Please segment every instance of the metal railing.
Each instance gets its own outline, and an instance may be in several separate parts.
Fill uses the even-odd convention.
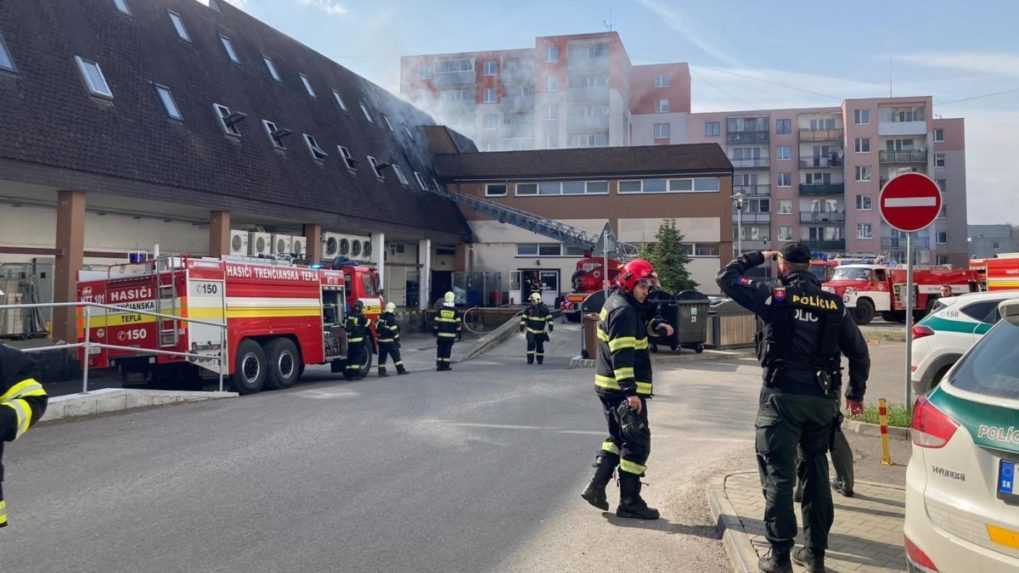
[[[226,361],[226,324],[170,315],[127,307],[89,302],[44,303],[0,305],[0,310],[43,308],[83,308],[84,328],[84,342],[58,344],[22,349],[23,352],[30,353],[54,350],[85,348],[82,366],[83,383],[82,393],[88,393],[89,363],[93,348],[158,355],[174,356],[204,360],[214,360],[218,363],[219,391],[223,392]],[[151,316],[161,320],[171,320],[216,327],[220,329],[220,343],[219,352],[214,354],[195,353],[108,344],[104,342],[95,342],[91,340],[91,329],[92,309],[100,309],[106,311],[107,317],[110,311],[119,313]]]
[[[726,140],[728,144],[765,144],[769,143],[769,131],[767,129],[763,130],[728,131],[726,135]]]
[[[817,223],[840,222],[845,221],[845,213],[841,211],[800,211],[800,223]]]
[[[843,164],[843,159],[837,155],[835,156],[811,156],[801,157],[799,163],[801,168],[832,168],[841,167]]]
[[[799,183],[799,190],[801,195],[822,195],[843,194],[844,192],[845,186],[843,182],[837,182],[833,183],[827,183],[815,184]]]
[[[844,133],[843,128],[811,129],[800,128],[799,133],[799,137],[800,141],[809,142],[842,141]]]
[[[880,150],[879,155],[879,161],[883,163],[926,163],[928,158],[928,151],[922,150]]]

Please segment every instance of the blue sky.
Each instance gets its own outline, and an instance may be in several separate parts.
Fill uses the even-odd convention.
[[[968,3],[947,0],[907,3],[869,1],[820,3],[797,0],[774,1],[582,0],[470,0],[229,0],[250,13],[391,91],[398,92],[400,55],[530,47],[535,36],[603,31],[610,25],[619,32],[633,63],[689,62],[693,74],[693,111],[708,111],[838,104],[841,98],[887,96],[890,82],[894,95],[934,95],[934,113],[947,117],[966,117],[969,223],[1019,223],[1019,179],[1011,169],[1019,144],[1019,38],[1014,30],[1019,18],[1019,1],[999,0]]]

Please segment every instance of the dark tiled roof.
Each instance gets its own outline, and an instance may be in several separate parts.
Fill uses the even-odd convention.
[[[572,177],[677,174],[732,172],[732,165],[719,145],[711,144],[668,145],[633,147],[612,147],[450,154],[436,155],[435,166],[442,180],[491,179],[510,179],[552,177]]]
[[[4,114],[0,126],[0,158],[132,180],[140,186],[180,189],[180,197],[168,193],[163,199],[172,203],[200,193],[229,208],[238,197],[268,216],[283,206],[307,209],[309,219],[321,220],[323,214],[364,221],[366,226],[379,221],[462,236],[468,228],[458,208],[450,201],[415,189],[414,169],[431,181],[431,159],[418,126],[435,122],[427,115],[329,59],[228,4],[219,13],[193,0],[128,0],[132,15],[122,15],[111,0],[27,0],[0,3],[0,30],[19,70],[16,75],[0,72],[0,100]],[[77,55],[99,63],[114,95],[112,102],[89,96],[73,58]],[[213,113],[213,102],[248,115],[240,125],[241,139],[225,136]],[[399,162],[412,187],[403,189],[391,169],[380,183],[368,165],[366,155]],[[168,120],[152,84],[167,85],[183,115],[183,122]],[[265,118],[294,133],[285,139],[287,151],[274,151],[261,122]],[[301,135],[311,133],[330,156],[321,164],[313,160]],[[179,12],[191,37],[190,44],[178,38],[166,10]],[[336,145],[347,145],[360,164],[356,175],[345,169]],[[229,36],[242,63],[231,63],[220,41],[220,33]],[[268,74],[262,55],[271,58],[283,81],[277,82]],[[317,94],[314,99],[307,94],[298,74],[306,75]],[[376,122],[370,125],[360,110],[360,100],[370,108]],[[340,111],[331,90],[341,92],[349,112]],[[389,132],[380,114],[388,115],[396,133]],[[128,185],[117,193],[132,194]]]

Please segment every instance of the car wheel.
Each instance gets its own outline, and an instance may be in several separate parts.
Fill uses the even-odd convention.
[[[267,375],[267,362],[265,353],[261,346],[255,340],[245,339],[238,346],[235,361],[235,369],[232,378],[232,386],[235,391],[243,395],[260,392],[264,386]]]
[[[854,314],[857,322],[860,325],[865,325],[870,324],[874,316],[875,309],[873,304],[870,300],[862,299],[857,301],[856,309]]]

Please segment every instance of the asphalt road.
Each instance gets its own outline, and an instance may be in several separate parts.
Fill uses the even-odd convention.
[[[591,508],[577,496],[590,476],[590,465],[604,435],[600,406],[592,391],[592,370],[566,368],[578,342],[575,325],[557,329],[545,367],[525,366],[519,336],[476,361],[455,365],[453,373],[435,373],[430,352],[406,352],[412,375],[347,383],[311,368],[307,381],[288,391],[40,425],[7,450],[6,490],[12,526],[0,534],[2,571],[37,572],[429,571],[725,571],[728,565],[706,506],[703,486],[709,477],[740,466],[752,449],[752,425],[760,377],[754,364],[663,357],[656,368],[656,396],[650,408],[654,439],[645,497],[664,511],[662,521],[633,523]]]

